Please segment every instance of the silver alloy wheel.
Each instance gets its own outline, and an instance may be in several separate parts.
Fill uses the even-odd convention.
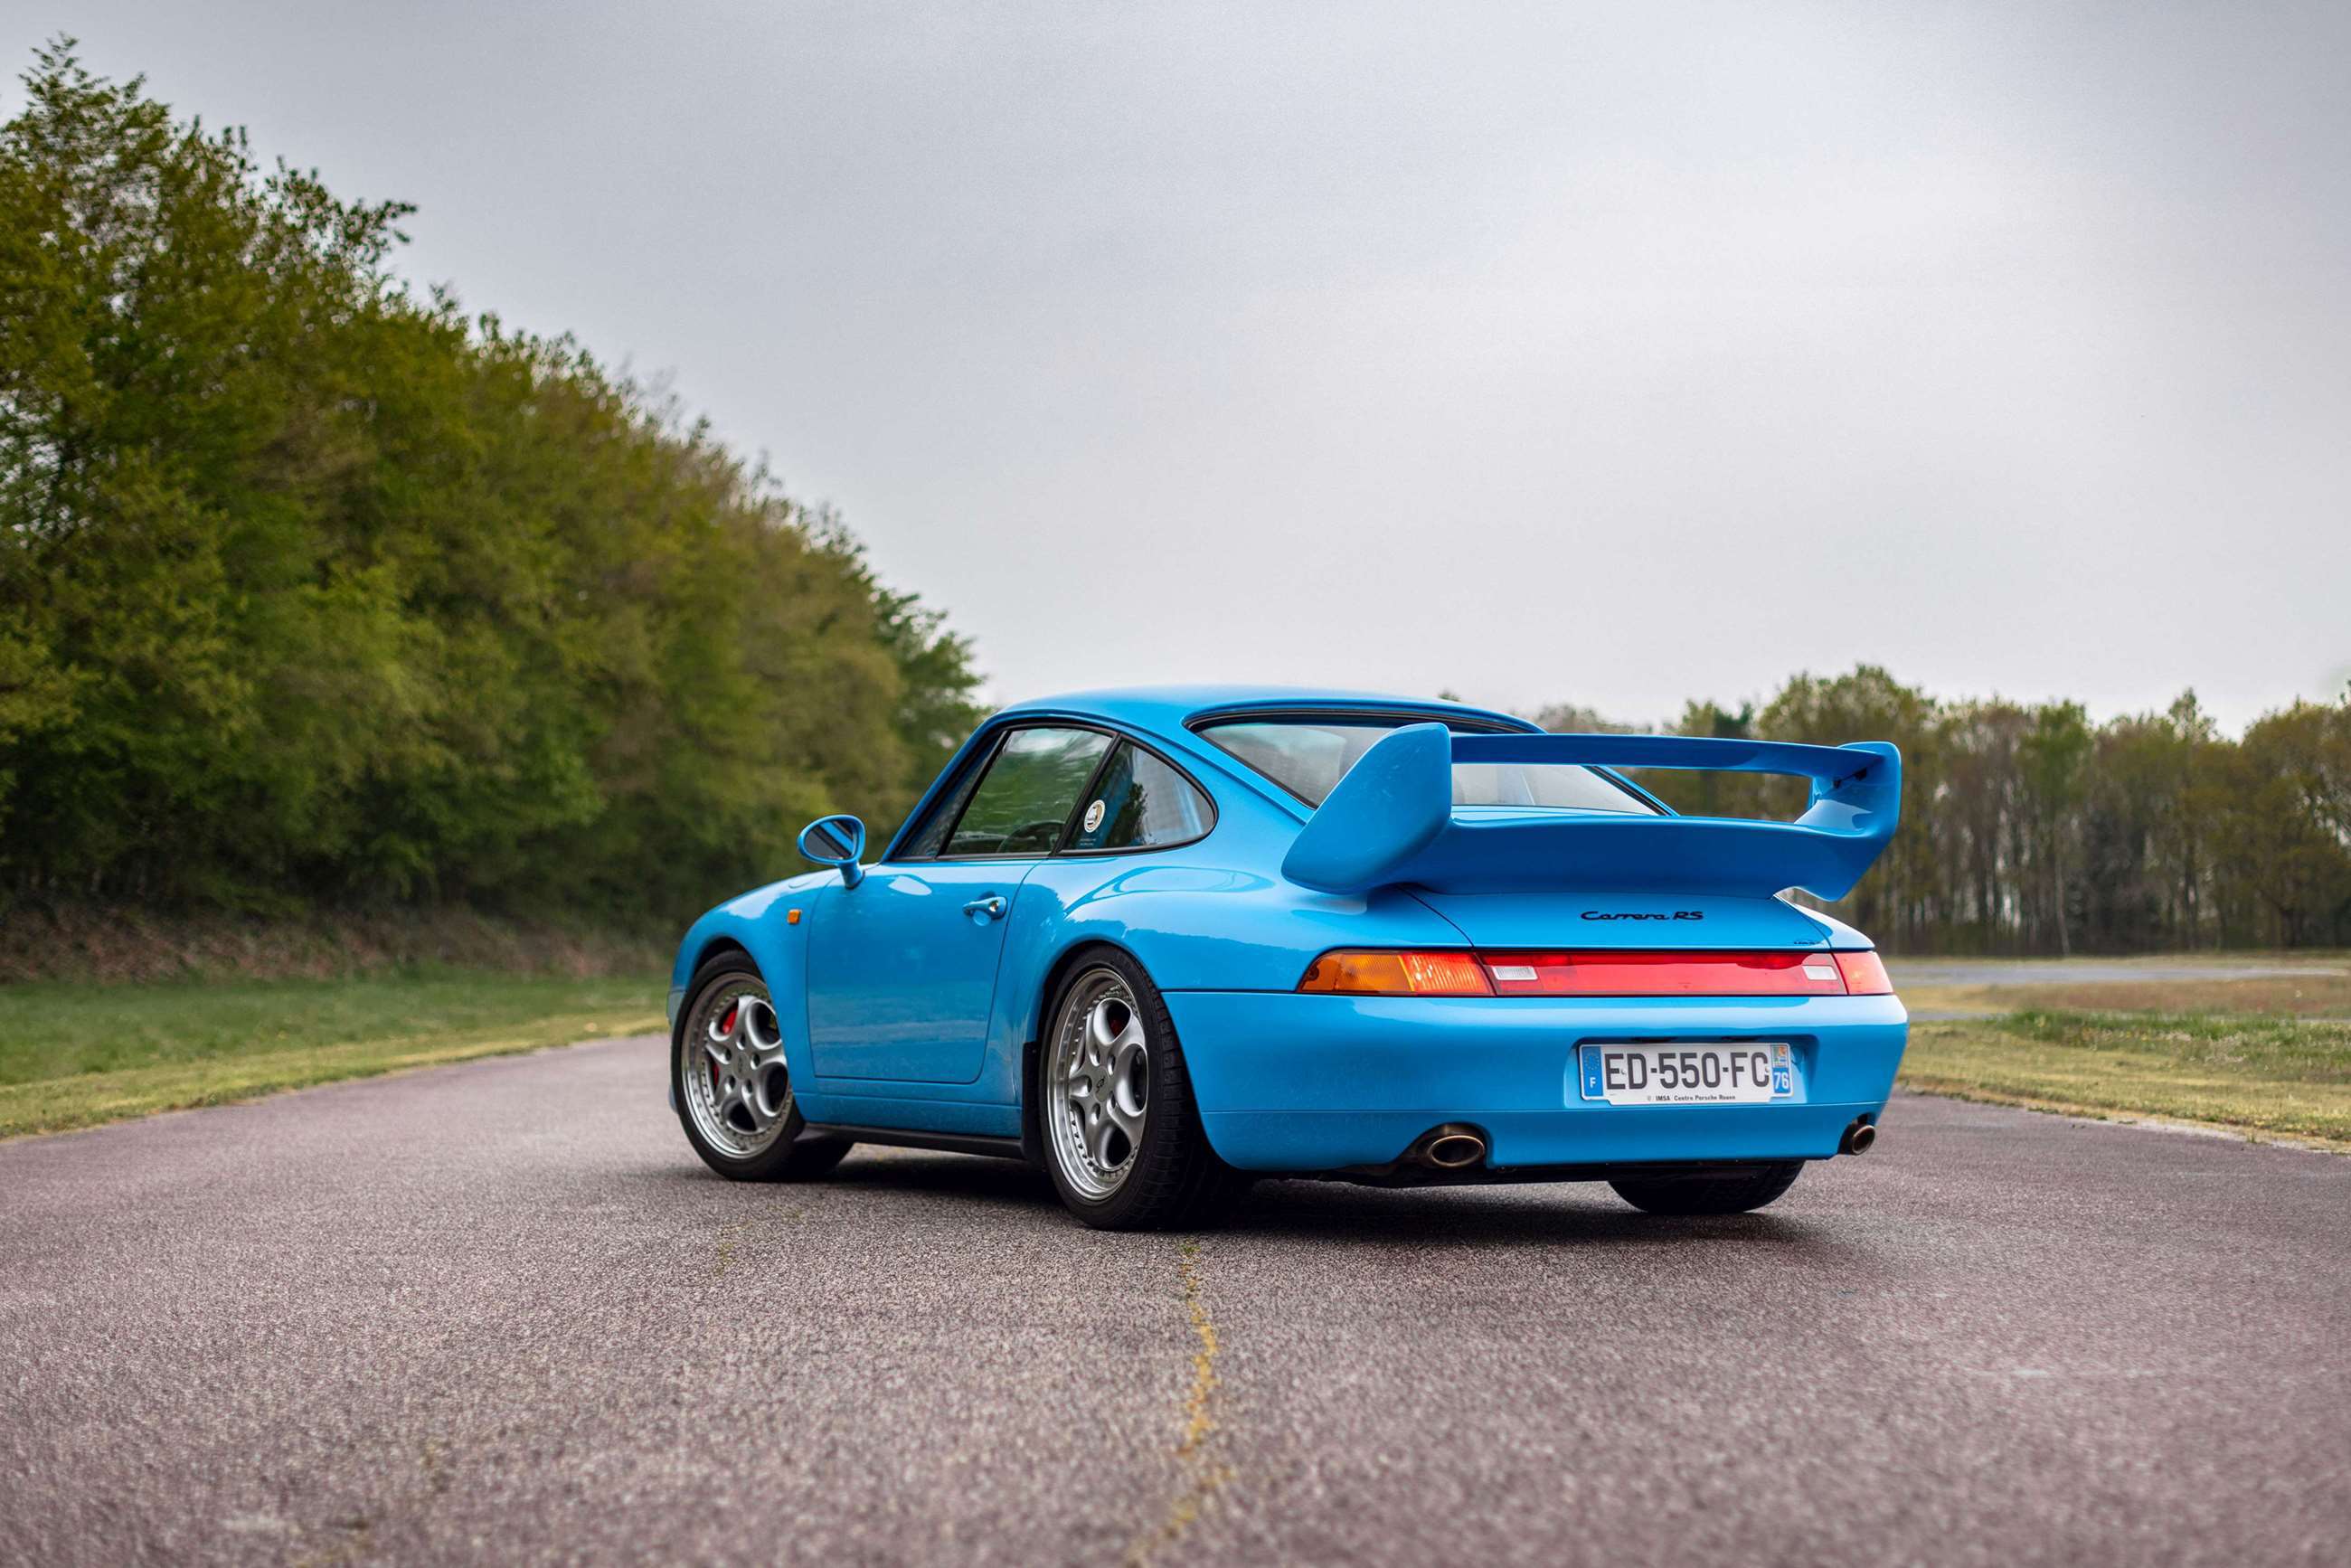
[[[696,1131],[719,1155],[745,1160],[764,1152],[774,1144],[789,1122],[792,1098],[778,1019],[763,984],[741,976],[712,987],[678,1040],[680,1079],[685,1102]]]
[[[1115,970],[1101,967],[1084,972],[1071,987],[1057,1016],[1044,1075],[1046,1134],[1059,1171],[1072,1190],[1087,1199],[1101,1200],[1116,1193],[1133,1168],[1147,1121],[1150,1087],[1150,1055],[1142,1019],[1132,990]]]

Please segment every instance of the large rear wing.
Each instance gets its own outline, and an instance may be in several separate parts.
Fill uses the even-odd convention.
[[[1428,722],[1397,728],[1357,760],[1301,830],[1281,867],[1289,880],[1326,892],[1359,892],[1387,884],[1415,884],[1449,892],[1526,891],[1554,887],[1767,895],[1792,886],[1833,901],[1848,894],[1891,839],[1899,817],[1900,760],[1897,747],[1881,741],[1831,747],[1756,741],[1650,736],[1456,733]],[[1454,808],[1452,770],[1455,763],[1648,767],[1793,775],[1812,781],[1807,809],[1793,822],[1508,807]]]

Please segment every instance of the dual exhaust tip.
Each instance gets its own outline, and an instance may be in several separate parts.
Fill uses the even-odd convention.
[[[1441,1171],[1458,1171],[1481,1163],[1488,1153],[1488,1145],[1484,1134],[1477,1128],[1464,1124],[1447,1124],[1433,1129],[1415,1141],[1405,1155],[1405,1163]],[[1844,1131],[1840,1140],[1839,1154],[1861,1155],[1873,1147],[1879,1134],[1874,1124],[1866,1118],[1857,1118]]]

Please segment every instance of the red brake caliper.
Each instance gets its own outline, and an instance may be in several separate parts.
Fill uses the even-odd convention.
[[[719,1022],[719,1028],[722,1034],[732,1032],[741,1002],[737,999],[729,1008]],[[708,1069],[710,1076],[712,1092],[715,1097],[719,1092],[720,1065],[716,1061],[711,1060]]]

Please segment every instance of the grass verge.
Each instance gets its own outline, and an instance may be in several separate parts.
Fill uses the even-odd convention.
[[[2091,1114],[2125,1114],[2203,1124],[2253,1135],[2290,1137],[2351,1152],[2351,1024],[2275,1017],[2035,1009],[1991,1019],[1915,1023],[1901,1077],[1905,1087],[1965,1098]]]
[[[572,978],[634,976],[664,967],[674,947],[670,932],[496,916],[450,905],[364,911],[317,908],[271,916],[213,912],[159,913],[138,906],[67,904],[9,908],[0,915],[0,986],[52,980],[108,984],[279,978],[332,978],[365,974],[387,977],[464,970]]]
[[[2263,976],[2220,979],[2116,979],[2025,986],[1972,987],[1933,983],[1900,983],[1900,994],[1914,1010],[1929,1009],[1997,1015],[2012,1012],[2143,1011],[2170,1014],[2262,1014],[2339,1020],[2351,1019],[2351,971],[2309,967]]]
[[[333,1081],[663,1028],[659,976],[586,977],[429,969],[319,979],[193,980],[106,987],[38,981],[0,986],[0,1137],[81,1127],[168,1109],[221,1103]],[[1914,1090],[2079,1113],[2150,1116],[2314,1142],[2351,1152],[2351,1023],[2287,1017],[2035,1009],[1994,1017],[1915,1024],[1901,1080]]]
[[[581,978],[456,971],[430,971],[339,978],[182,982],[96,987],[42,981],[0,988],[0,1137],[70,1129],[163,1110],[228,1103],[283,1090],[449,1061],[661,1029],[664,984],[657,976]]]

